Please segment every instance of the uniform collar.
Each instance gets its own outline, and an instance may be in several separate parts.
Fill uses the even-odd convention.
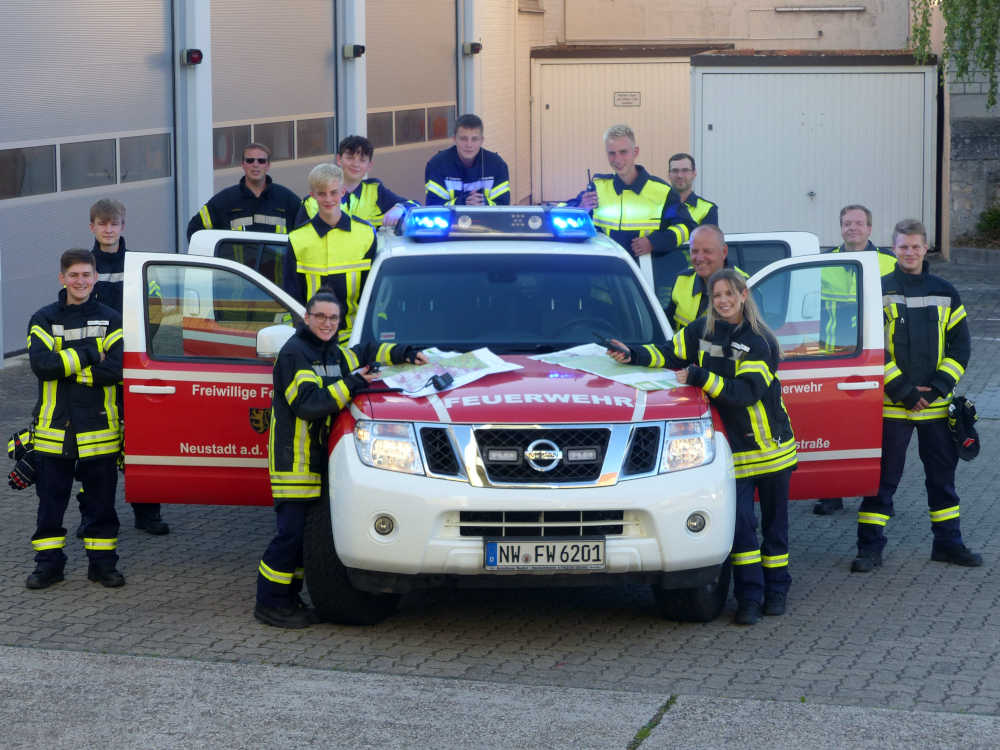
[[[80,304],[69,304],[67,301],[67,290],[63,288],[59,290],[58,301],[61,308],[68,310],[72,309],[83,313],[88,314],[96,307],[96,302],[93,291],[86,301]]]
[[[246,185],[246,176],[240,178],[239,185],[240,190],[244,195],[253,198],[258,198]],[[265,175],[265,187],[262,191],[259,197],[262,198],[269,194],[273,181],[270,175]]]
[[[873,244],[871,240],[869,239],[866,244],[866,245],[860,252],[873,251],[878,252],[879,248]],[[837,248],[838,252],[851,252],[846,249],[845,244],[842,244]]]
[[[647,170],[641,165],[636,164],[637,177],[631,184],[627,185],[621,180],[617,174],[614,174],[613,184],[616,193],[620,195],[627,189],[640,194],[650,176]]]
[[[331,347],[337,348],[338,344],[338,337],[335,335],[330,341],[323,341],[316,336],[307,325],[303,323],[299,327],[296,334],[302,339],[311,345],[321,350]]]
[[[92,251],[96,258],[102,258],[99,253],[109,257],[114,257],[123,255],[126,249],[125,246],[125,241],[124,237],[119,237],[118,250],[114,253],[107,253],[101,250],[99,242],[95,239]]]
[[[342,207],[341,212],[341,216],[337,223],[333,226],[328,225],[320,216],[318,212],[311,220],[312,225],[319,236],[324,237],[327,233],[333,229],[339,229],[343,231],[351,231],[351,219],[347,212]]]

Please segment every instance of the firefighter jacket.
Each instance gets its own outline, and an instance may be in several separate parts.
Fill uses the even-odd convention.
[[[225,229],[243,231],[272,232],[287,235],[295,220],[301,203],[296,194],[273,181],[270,176],[266,176],[266,186],[258,198],[246,185],[246,178],[241,178],[238,184],[222,190],[211,198],[189,222],[186,237],[189,241],[193,233],[202,229]]]
[[[856,285],[856,278],[854,270],[847,267],[840,266],[824,269],[821,278],[821,299],[828,303],[854,303],[858,296]],[[880,275],[885,275],[892,272],[896,266],[896,257],[890,251],[877,247],[869,240],[862,252],[877,252],[878,258]],[[842,245],[830,250],[831,253],[851,252]]]
[[[706,289],[706,281],[697,274],[692,266],[678,274],[671,292],[671,301],[665,309],[665,313],[675,332],[686,326],[706,312],[709,301],[709,296]],[[730,264],[727,256],[724,260],[724,267],[733,268],[746,279],[749,275],[741,269]]]
[[[886,356],[883,417],[889,419],[924,421],[947,418],[947,406],[952,401],[952,392],[968,365],[971,347],[965,309],[955,288],[946,280],[928,273],[928,265],[925,260],[921,274],[907,274],[900,268],[882,277]],[[930,406],[918,412],[909,412],[922,396],[929,402]],[[918,391],[917,386],[930,386],[931,392]]]
[[[362,377],[351,372],[372,361],[389,364],[413,360],[417,352],[414,348],[391,344],[366,344],[348,348],[337,344],[336,340],[324,342],[303,325],[282,347],[276,360],[273,375],[272,411],[269,432],[269,472],[272,495],[275,501],[316,499],[320,497],[328,458],[327,443],[334,416],[351,402],[353,394],[368,384]]]
[[[342,209],[354,217],[371,223],[376,229],[382,226],[384,214],[397,204],[401,204],[407,208],[419,206],[417,202],[399,196],[387,188],[379,179],[367,178],[360,182],[356,188],[345,195],[341,205]],[[318,214],[318,204],[311,195],[304,198],[294,226],[299,227]]]
[[[629,185],[625,185],[616,174],[597,174],[593,176],[593,185],[598,197],[598,203],[592,213],[595,226],[616,241],[631,254],[631,243],[634,238],[648,235],[660,227],[661,216],[672,192],[670,186],[660,178],[651,175],[640,165],[635,165],[639,176]],[[582,193],[566,204],[579,205]]]
[[[344,305],[343,328],[338,336],[341,342],[348,340],[356,316],[359,299],[376,251],[375,229],[369,224],[342,212],[337,224],[331,227],[318,215],[289,235],[291,251],[285,254],[283,264],[284,289],[303,304],[323,286],[329,286]]]
[[[38,399],[32,413],[35,450],[58,457],[87,459],[116,454],[120,451],[119,412],[116,395],[117,385],[122,378],[122,323],[120,314],[92,297],[81,305],[66,304],[66,290],[60,290],[59,301],[37,310],[29,322],[27,342],[30,365],[39,382]]]
[[[664,350],[652,344],[630,348],[633,363],[642,366],[679,368],[688,367],[688,384],[702,388],[716,407],[724,425],[732,451],[737,479],[783,471],[794,467],[797,462],[796,442],[781,395],[781,386],[776,375],[779,358],[778,342],[754,332],[745,321],[736,327],[716,319],[713,334],[705,335],[706,318],[699,318],[676,334]]]
[[[114,253],[107,253],[100,249],[100,244],[95,240],[92,251],[96,261],[97,281],[94,287],[92,296],[101,303],[110,307],[121,315],[123,307],[124,265],[126,248],[124,237],[120,237],[118,250]]]
[[[676,191],[672,191],[672,200],[665,205],[660,220],[659,229],[648,235],[655,255],[661,255],[689,242],[691,233],[701,224],[709,224],[718,226],[719,222],[717,205],[699,196],[692,192],[685,201],[680,201]]]
[[[461,205],[466,203],[466,196],[473,191],[482,191],[485,205],[510,205],[510,184],[507,164],[496,152],[480,149],[472,165],[467,167],[459,157],[456,145],[439,152],[428,161],[425,170],[425,205]]]

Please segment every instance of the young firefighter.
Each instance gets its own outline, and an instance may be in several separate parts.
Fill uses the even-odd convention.
[[[393,228],[407,208],[418,206],[417,202],[397,195],[384,185],[381,180],[366,176],[373,165],[374,147],[365,136],[351,135],[341,140],[338,148],[337,163],[344,172],[344,210],[353,217],[369,222],[377,229],[383,225]],[[296,221],[297,228],[318,214],[318,205],[316,199],[310,195],[305,198]]]
[[[762,615],[784,615],[791,578],[788,572],[788,498],[791,472],[797,464],[796,445],[776,374],[780,355],[777,339],[763,321],[742,277],[735,269],[723,269],[712,275],[707,286],[713,303],[705,317],[698,318],[675,335],[664,352],[652,344],[630,348],[628,355],[610,349],[608,353],[617,360],[644,366],[682,368],[677,373],[677,382],[702,388],[715,405],[724,424],[733,455],[736,479],[736,521],[731,559],[733,568],[734,594],[738,604],[735,623],[753,626]],[[760,499],[763,544],[758,546],[754,505],[755,489]]]
[[[281,349],[275,363],[273,379],[274,387],[269,439],[269,470],[278,530],[259,563],[257,582],[257,601],[253,615],[260,622],[280,628],[303,628],[317,621],[315,613],[306,607],[298,595],[303,585],[303,545],[305,520],[311,501],[328,502],[327,483],[327,439],[334,416],[351,402],[353,394],[376,378],[365,363],[427,363],[424,355],[410,347],[389,344],[348,347],[338,346],[336,336],[341,319],[341,305],[331,289],[323,287],[306,304],[305,323]]]
[[[285,254],[283,264],[283,286],[288,293],[304,304],[323,286],[329,286],[346,306],[342,316],[343,328],[338,335],[341,343],[348,341],[357,310],[357,306],[376,251],[375,229],[367,222],[353,217],[343,210],[344,176],[341,168],[331,164],[319,164],[311,170],[308,178],[311,196],[317,201],[318,214],[288,235],[292,251]]]
[[[123,232],[125,227],[126,209],[120,201],[102,198],[90,207],[90,229],[95,238],[93,252],[96,261],[97,279],[93,292],[95,299],[113,309],[121,316],[123,307],[124,268],[126,248]],[[154,535],[164,535],[169,533],[169,525],[162,520],[160,503],[131,503],[136,528]],[[86,528],[86,515],[76,533],[78,538],[83,538]],[[122,392],[118,388],[118,405],[120,416],[122,416]],[[81,503],[81,514],[83,507],[83,491],[77,496]]]
[[[435,154],[425,165],[425,205],[460,205],[477,206],[509,205],[511,201],[508,166],[499,154],[482,148],[484,140],[484,127],[482,119],[474,114],[464,114],[456,120],[454,145]]]
[[[32,537],[36,568],[25,581],[28,589],[43,589],[64,579],[66,530],[62,522],[76,475],[85,485],[84,512],[89,519],[83,541],[89,559],[88,578],[107,587],[121,587],[126,581],[116,567],[119,524],[114,504],[118,473],[117,461],[120,445],[117,387],[122,377],[122,323],[118,312],[92,298],[97,273],[93,253],[83,249],[70,249],[61,255],[59,281],[63,286],[58,301],[38,310],[29,322],[27,343],[30,365],[39,382],[39,396],[33,412],[33,435],[37,473],[36,489],[39,500],[36,530]]]
[[[933,541],[930,559],[967,567],[982,566],[982,556],[965,547],[960,528],[959,498],[954,485],[958,453],[946,420],[954,389],[969,363],[971,344],[965,309],[955,288],[943,278],[930,274],[925,257],[928,250],[925,225],[913,219],[897,222],[893,232],[893,250],[897,260],[896,269],[882,277],[886,351],[880,483],[877,494],[863,498],[858,515],[857,544],[858,554],[851,567],[852,572],[866,573],[881,565],[886,540],[885,527],[894,513],[893,498],[904,469],[908,444],[916,428],[925,481]]]

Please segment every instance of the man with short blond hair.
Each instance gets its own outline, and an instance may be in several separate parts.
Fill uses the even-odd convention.
[[[274,182],[268,174],[270,166],[271,151],[268,146],[258,143],[248,143],[243,150],[242,167],[244,174],[237,185],[226,188],[215,195],[190,219],[186,235],[189,241],[194,232],[203,229],[223,229],[287,234],[293,227],[300,205],[299,197],[288,189]]]
[[[343,312],[338,340],[342,343],[348,341],[357,312],[358,303],[376,251],[375,231],[371,224],[353,217],[343,210],[341,203],[344,195],[344,174],[341,167],[326,162],[313,168],[309,175],[310,194],[317,204],[317,214],[305,224],[289,233],[291,251],[284,254],[283,283],[286,291],[304,304],[322,287],[330,287],[340,301]]]

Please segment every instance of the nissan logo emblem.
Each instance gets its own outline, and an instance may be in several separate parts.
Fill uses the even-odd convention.
[[[539,439],[530,444],[524,454],[525,459],[530,466],[537,471],[542,472],[547,472],[555,469],[563,457],[563,453],[552,441],[545,439]]]

